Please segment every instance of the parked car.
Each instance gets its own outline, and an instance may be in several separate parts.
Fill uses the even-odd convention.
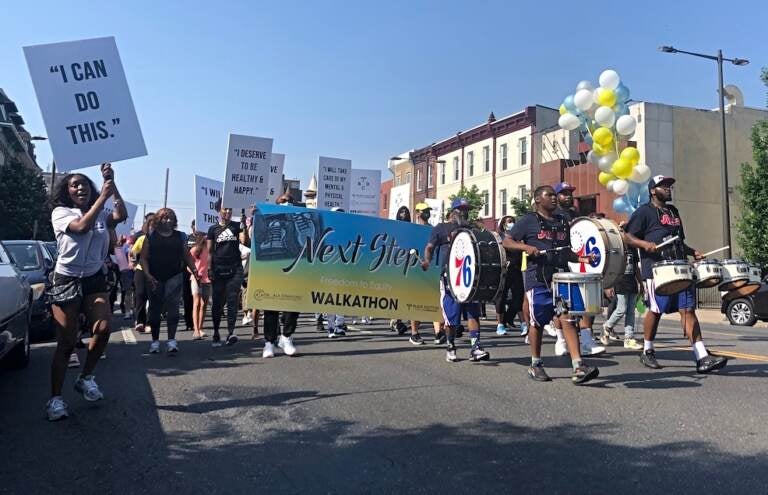
[[[54,266],[52,258],[41,241],[29,240],[6,240],[2,242],[12,262],[32,287],[42,285],[43,290],[48,283],[48,276]],[[45,340],[53,337],[53,331],[51,323],[51,309],[46,297],[42,295],[33,299],[31,312],[32,324],[32,340]]]
[[[57,244],[55,241],[40,241],[44,246],[55,264],[58,255]]]
[[[32,301],[36,298],[43,297],[44,286],[38,285],[33,289],[17,268],[12,264],[10,256],[0,242],[0,296],[0,363],[4,368],[18,369],[26,367],[29,361],[30,351],[30,329]]]
[[[759,320],[764,321],[768,321],[768,277],[766,277],[758,291],[751,295],[722,302],[721,310],[726,316],[732,325],[743,326],[752,326]]]

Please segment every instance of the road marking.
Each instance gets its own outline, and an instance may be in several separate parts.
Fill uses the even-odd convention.
[[[129,328],[127,329],[120,330],[123,338],[124,343],[129,344],[136,344],[137,342],[132,329]]]
[[[709,353],[715,355],[761,362],[768,362],[768,355],[762,355],[748,354],[731,351],[722,350],[714,348],[708,348]],[[682,347],[671,345],[658,344],[654,347],[686,351],[691,351],[691,347]]]

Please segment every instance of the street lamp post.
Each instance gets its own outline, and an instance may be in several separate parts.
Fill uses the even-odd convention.
[[[725,93],[723,79],[723,61],[728,61],[735,65],[740,66],[746,65],[750,62],[745,59],[733,58],[735,59],[724,58],[722,54],[722,50],[718,50],[717,55],[710,55],[680,50],[670,46],[662,46],[658,49],[665,53],[680,53],[716,61],[718,66],[718,77],[719,109],[721,121],[721,178],[722,188],[721,192],[722,196],[723,236],[723,243],[730,247],[725,252],[724,257],[730,257],[731,250],[730,215],[730,210],[728,196],[729,183],[728,178],[725,107]]]

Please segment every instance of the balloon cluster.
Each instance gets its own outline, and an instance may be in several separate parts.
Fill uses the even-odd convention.
[[[585,141],[593,147],[587,156],[588,161],[596,165],[601,171],[598,177],[599,182],[610,191],[620,196],[613,203],[614,210],[619,213],[631,213],[642,203],[648,200],[647,184],[652,172],[647,165],[639,163],[640,155],[636,148],[628,146],[620,150],[620,142],[629,140],[635,132],[637,121],[628,111],[629,89],[622,83],[617,71],[609,69],[602,72],[599,77],[599,85],[596,89],[590,81],[585,80],[578,83],[575,93],[566,97],[559,109],[560,114],[559,125],[564,129],[572,131],[583,127],[586,131]]]

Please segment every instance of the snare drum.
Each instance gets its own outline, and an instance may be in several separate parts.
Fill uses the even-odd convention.
[[[567,305],[568,313],[574,315],[595,315],[601,313],[602,294],[603,290],[601,280],[601,276],[598,274],[563,272],[553,274],[552,286],[553,298],[553,304],[557,305],[558,299],[562,301]]]
[[[594,218],[580,217],[573,222],[570,229],[571,247],[574,252],[587,256],[593,253],[597,255],[597,259],[594,264],[590,263],[569,263],[570,271],[576,273],[596,273],[602,275],[602,283],[605,288],[610,288],[618,278],[624,274],[626,261],[625,248],[618,225],[611,220]]]
[[[708,288],[716,286],[722,281],[722,266],[720,262],[716,260],[703,260],[701,261],[695,262],[693,266],[697,282],[696,283],[696,288]]]
[[[762,283],[762,272],[760,266],[755,264],[750,264],[749,267],[750,278],[749,279],[750,283],[755,283],[759,285]]]
[[[750,271],[749,264],[742,260],[732,259],[727,259],[722,261],[722,280],[718,287],[722,291],[730,291],[747,284],[750,278]]]
[[[463,228],[457,230],[449,249],[447,287],[456,301],[460,303],[480,301],[494,301],[504,281],[506,262],[506,253],[501,244],[501,237],[494,231],[475,231]]]
[[[693,283],[693,275],[691,267],[687,261],[679,260],[673,261],[663,261],[655,263],[652,265],[654,288],[654,292],[659,295],[666,296],[676,294],[690,288]]]

